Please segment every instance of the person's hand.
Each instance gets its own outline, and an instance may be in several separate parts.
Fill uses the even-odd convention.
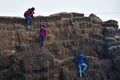
[[[95,61],[96,58],[92,56],[87,56],[87,58],[94,59]]]

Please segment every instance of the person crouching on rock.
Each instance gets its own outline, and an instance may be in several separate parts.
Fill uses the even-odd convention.
[[[46,35],[47,34],[47,30],[45,25],[42,25],[39,32],[40,40],[41,47],[44,48],[44,44]]]
[[[34,16],[33,16],[35,8],[33,7],[29,9],[24,13],[25,20],[26,18],[26,22],[25,26],[27,30],[30,29],[30,25],[33,17],[34,19]]]

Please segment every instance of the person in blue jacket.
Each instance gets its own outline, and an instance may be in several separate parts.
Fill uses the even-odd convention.
[[[84,59],[86,59],[90,56],[84,56],[81,52],[77,57],[78,66],[80,78],[82,78],[82,74],[87,68],[88,66],[85,62],[84,64]]]

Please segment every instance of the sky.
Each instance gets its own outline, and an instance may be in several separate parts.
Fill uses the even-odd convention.
[[[92,13],[93,13],[97,16],[104,21],[111,20],[111,19],[114,20],[118,21],[119,26],[120,24],[120,0],[1,0],[0,5],[0,16],[5,16],[20,17],[24,17],[23,15],[24,13],[28,8],[35,7],[35,12],[34,16],[49,16],[49,15],[61,12],[70,12],[85,13],[83,14],[87,17]]]

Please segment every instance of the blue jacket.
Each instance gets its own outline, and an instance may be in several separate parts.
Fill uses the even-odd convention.
[[[84,63],[84,59],[88,58],[85,56],[81,53],[80,53],[77,58],[78,64],[80,64]]]

